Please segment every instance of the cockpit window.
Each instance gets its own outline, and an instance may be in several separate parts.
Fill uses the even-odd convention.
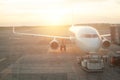
[[[81,35],[80,36],[80,37],[85,38],[97,38],[99,36],[96,34],[83,34]]]

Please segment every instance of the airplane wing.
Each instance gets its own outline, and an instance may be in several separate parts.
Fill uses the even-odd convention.
[[[104,37],[110,37],[112,35],[110,34],[105,34],[100,36]]]
[[[21,35],[27,35],[34,36],[43,37],[54,38],[65,39],[69,39],[70,40],[72,38],[74,37],[70,37],[58,36],[48,35],[44,35],[31,33],[25,33],[17,32],[15,31],[15,27],[13,27],[13,33]]]

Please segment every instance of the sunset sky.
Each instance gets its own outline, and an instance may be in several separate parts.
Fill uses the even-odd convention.
[[[108,23],[120,23],[120,0],[0,0],[0,25],[6,25],[4,26],[11,25],[65,25],[75,23],[73,24],[86,23],[103,23],[101,22]]]

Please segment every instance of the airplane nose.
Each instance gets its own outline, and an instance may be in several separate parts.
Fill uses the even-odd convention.
[[[98,39],[93,39],[89,40],[86,44],[87,50],[90,52],[97,52],[99,50],[101,43],[102,42]]]

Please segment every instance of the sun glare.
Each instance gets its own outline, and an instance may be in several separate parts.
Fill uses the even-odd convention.
[[[85,2],[80,0],[79,1],[77,0],[76,2],[76,0],[72,2],[71,0],[70,1],[66,0],[0,0],[0,3],[3,5],[0,5],[0,10],[1,24],[7,25],[11,24],[20,25],[22,24],[27,25],[65,25],[74,23],[74,24],[94,22],[103,22],[103,20],[106,20],[108,22],[119,22],[120,20],[119,16],[120,12],[120,5],[113,0],[93,1],[85,0]],[[107,16],[108,18],[108,19],[106,18]]]
[[[61,8],[57,8],[51,9],[52,8],[48,9],[42,12],[44,13],[42,15],[47,25],[48,24],[52,26],[60,25],[64,25],[65,17],[66,19],[65,15],[67,14],[68,10]]]
[[[62,20],[62,16],[61,18],[59,15],[56,15],[48,17],[48,19],[47,20],[50,25],[60,25]]]
[[[56,14],[56,11],[53,11],[53,14],[49,14],[46,16],[44,16],[45,21],[46,19],[46,23],[48,23],[50,25],[59,25],[63,24],[64,20],[64,15],[60,13],[57,12]]]

